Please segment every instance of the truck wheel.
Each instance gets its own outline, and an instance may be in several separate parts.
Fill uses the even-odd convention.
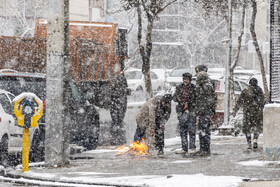
[[[9,162],[8,147],[8,138],[9,137],[5,136],[2,138],[1,145],[1,164],[5,167],[9,166],[10,165]]]

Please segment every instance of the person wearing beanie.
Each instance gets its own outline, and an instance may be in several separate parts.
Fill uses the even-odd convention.
[[[182,154],[186,156],[190,156],[190,155],[195,153],[196,151],[195,141],[196,139],[196,125],[195,104],[195,85],[191,83],[192,78],[192,74],[188,73],[184,73],[182,76],[184,82],[177,86],[175,92],[173,96],[173,101],[177,102],[176,111],[179,122],[181,141],[182,150],[177,151],[174,153],[178,154]],[[188,131],[189,133],[189,142],[188,139]]]
[[[214,87],[207,73],[207,67],[204,65],[200,65],[195,68],[196,72],[197,72],[196,87],[196,97],[195,110],[198,122],[198,132],[199,136],[200,148],[198,152],[197,151],[195,155],[200,156],[209,156],[211,153],[210,149],[211,139],[211,133],[210,129],[211,121],[212,116],[215,114],[216,104],[217,97],[216,96]]]
[[[231,114],[235,117],[238,111],[242,106],[243,110],[243,125],[242,130],[246,137],[248,146],[247,149],[251,149],[252,148],[251,137],[252,132],[253,134],[253,149],[257,149],[258,147],[257,140],[263,128],[263,110],[265,103],[265,98],[262,89],[258,86],[258,82],[256,78],[251,78],[249,82],[249,86],[242,91],[233,110],[233,114]]]
[[[158,155],[160,155],[164,154],[164,136],[165,124],[168,120],[170,117],[171,111],[171,107],[172,95],[170,94],[166,94],[163,96],[156,96],[150,99],[143,105],[139,111],[136,116],[136,120],[137,126],[136,131],[134,137],[134,141],[138,141],[141,142],[143,138],[150,148],[153,142],[155,142],[155,147],[158,151]]]

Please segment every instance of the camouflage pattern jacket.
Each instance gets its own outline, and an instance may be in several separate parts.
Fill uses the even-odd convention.
[[[196,115],[211,115],[215,114],[216,102],[216,96],[215,91],[213,85],[206,72],[199,72],[197,76],[196,85],[196,103],[195,107]]]

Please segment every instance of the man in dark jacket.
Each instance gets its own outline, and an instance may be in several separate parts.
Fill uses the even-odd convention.
[[[136,118],[137,128],[134,137],[134,141],[138,141],[140,142],[143,137],[148,144],[148,146],[151,146],[152,138],[155,134],[155,146],[158,151],[158,155],[162,155],[163,154],[164,144],[164,136],[165,124],[168,120],[170,116],[171,112],[171,102],[172,98],[171,94],[166,94],[163,96],[156,96],[148,100],[141,108],[137,114]]]
[[[255,134],[254,135],[253,139],[253,149],[257,149],[258,146],[257,141],[259,135],[262,131],[263,127],[263,109],[265,104],[265,100],[264,95],[262,89],[258,86],[258,82],[257,79],[253,78],[249,80],[249,86],[242,91],[233,110],[233,116],[235,116],[238,111],[240,107],[243,107],[243,125],[242,130],[246,137],[248,145],[248,149],[252,149],[251,140],[251,133]]]
[[[192,74],[188,73],[184,73],[183,76],[183,83],[177,86],[175,92],[173,96],[173,100],[178,103],[176,107],[176,111],[178,116],[180,131],[182,150],[175,152],[177,154],[184,154],[188,157],[188,130],[189,132],[189,142],[190,154],[195,153],[196,145],[195,147],[196,131],[196,125],[195,104],[195,85],[191,83],[192,78]]]
[[[211,138],[210,125],[210,120],[211,116],[215,114],[216,102],[216,98],[215,91],[213,85],[210,80],[206,71],[207,71],[207,67],[203,65],[199,66],[195,68],[197,74],[196,87],[196,100],[195,109],[198,120],[198,128],[200,145],[200,149],[196,154],[196,155],[201,156],[206,156],[210,155],[210,142]]]

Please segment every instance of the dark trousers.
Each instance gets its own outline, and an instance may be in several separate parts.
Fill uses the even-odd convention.
[[[162,151],[164,147],[164,131],[161,127],[160,129],[160,124],[156,123],[155,134],[155,147],[157,150],[161,150]],[[139,141],[140,143],[145,134],[145,130],[141,130],[137,125],[136,131],[134,137],[134,141]]]
[[[111,145],[120,145],[125,143],[126,141],[125,134],[124,125],[123,121],[125,116],[126,108],[118,106],[119,105],[113,105],[112,107],[111,105],[110,112],[112,121],[111,130],[110,128],[111,140]]]
[[[111,106],[110,111],[112,122],[112,126],[116,127],[123,128],[123,122],[125,115],[126,111],[126,107],[115,106]]]
[[[141,142],[141,140],[144,136],[145,135],[145,131],[140,129],[139,126],[137,126],[136,131],[134,137],[134,142],[138,141]]]
[[[245,134],[247,141],[248,142],[246,143],[251,144],[251,133],[247,133]],[[258,139],[259,135],[258,133],[254,133],[253,136],[254,134],[253,139]]]
[[[160,151],[163,151],[164,145],[164,129],[161,128],[159,123],[156,122],[155,135],[155,148]]]
[[[188,150],[188,130],[189,132],[189,148],[192,149],[196,148],[195,144],[196,136],[196,124],[195,117],[189,115],[189,113],[184,112],[180,115],[179,120],[180,133],[181,139],[182,149],[187,152]]]
[[[200,151],[206,152],[210,152],[210,143],[211,139],[210,124],[210,116],[208,115],[200,115],[199,114],[198,119],[199,117],[198,122],[199,140],[200,144]]]

